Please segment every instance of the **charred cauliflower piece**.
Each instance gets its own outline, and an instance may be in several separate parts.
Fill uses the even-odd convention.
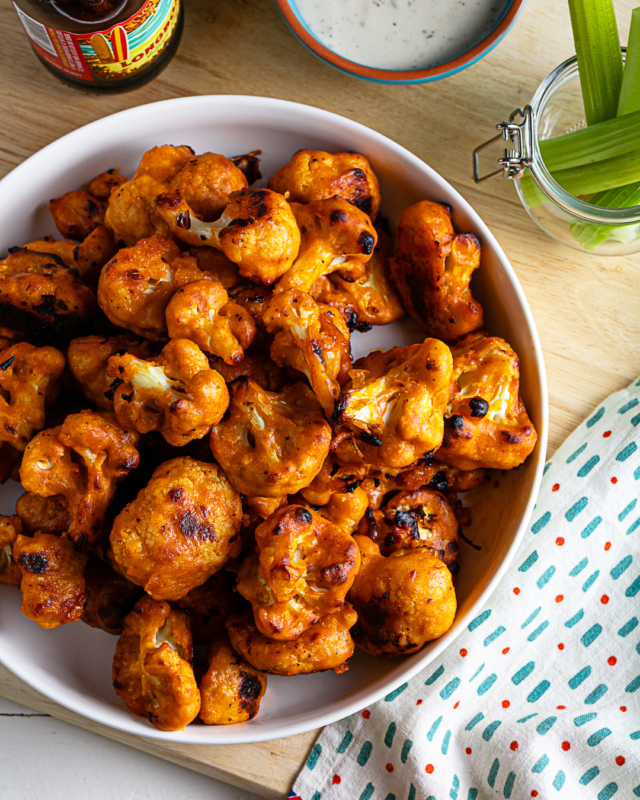
[[[157,196],[156,203],[158,211],[173,235],[192,246],[208,246],[218,248],[233,262],[237,264],[241,275],[255,282],[270,285],[284,274],[294,262],[300,246],[300,232],[291,208],[282,196],[266,189],[245,189],[231,194],[222,216],[214,222],[202,222],[178,190]]]
[[[255,535],[258,553],[244,560],[240,568],[237,587],[240,594],[252,603],[256,625],[259,631],[269,638],[282,641],[292,641],[320,619],[340,608],[359,568],[359,551],[351,535],[311,510],[298,505],[290,505],[278,510],[256,528]]]
[[[468,336],[454,347],[453,378],[455,382],[455,393],[446,411],[443,443],[436,455],[437,460],[463,470],[474,470],[480,468],[510,469],[521,465],[536,446],[537,434],[519,395],[519,361],[517,355],[503,339],[476,334]]]
[[[19,451],[23,451],[36,433],[45,426],[45,410],[54,402],[59,390],[60,380],[65,364],[65,359],[62,353],[52,347],[36,347],[25,342],[20,342],[0,352],[0,443],[6,443]]]
[[[13,561],[13,548],[17,537],[21,535],[23,530],[21,520],[16,516],[10,516],[0,515],[0,585],[20,586],[22,577],[22,573],[18,565]]]
[[[115,690],[132,713],[147,717],[152,725],[162,731],[173,731],[182,729],[196,718],[200,709],[200,695],[191,664],[193,653],[192,640],[187,613],[171,609],[170,604],[145,597],[138,601],[124,621],[124,630],[117,643],[112,668],[112,681]]]
[[[115,387],[114,410],[121,425],[145,433],[156,430],[173,446],[182,446],[207,434],[222,417],[228,406],[229,394],[223,378],[218,372],[209,368],[208,360],[196,344],[187,339],[174,339],[167,344],[155,360],[145,361],[127,353],[121,356],[115,355],[110,358],[107,373],[112,380],[119,379],[120,383]]]
[[[332,453],[329,453],[316,477],[306,486],[299,491],[308,503],[315,506],[323,506],[327,504],[334,493],[351,493],[363,483],[367,474],[367,467],[361,464],[341,464]]]
[[[369,654],[379,657],[394,657],[417,652],[428,642],[441,636],[452,626],[456,611],[456,598],[450,572],[443,562],[427,547],[396,551],[386,558],[380,555],[378,545],[367,537],[356,535],[355,539],[361,551],[362,565],[347,598],[358,614],[358,623],[353,629],[353,636],[359,647]]]
[[[456,234],[451,222],[451,210],[449,206],[428,201],[422,201],[406,209],[402,214],[397,233],[398,249],[391,261],[391,277],[400,293],[406,309],[427,334],[448,343],[483,327],[483,309],[470,292],[469,285],[473,272],[480,266],[481,245],[473,234]]]
[[[228,415],[211,431],[210,442],[214,456],[225,470],[233,486],[240,492],[248,496],[279,497],[295,492],[310,482],[319,470],[329,450],[331,439],[331,429],[324,418],[319,404],[311,391],[303,383],[289,384],[279,393],[263,391],[252,379],[240,378],[231,385],[231,398]]]
[[[91,180],[87,188],[90,195],[101,200],[108,200],[113,190],[129,180],[127,177],[118,173],[114,168],[100,174]]]
[[[179,457],[160,465],[154,472],[150,481],[133,502],[129,503],[115,519],[110,536],[114,565],[128,579],[144,588],[156,600],[179,600],[191,590],[202,584],[240,551],[239,533],[242,519],[242,507],[239,495],[233,489],[218,465],[205,463],[186,457]]]
[[[228,635],[224,633],[215,637],[211,642],[207,654],[209,666],[200,684],[202,703],[200,717],[205,724],[224,725],[241,723],[252,720],[258,713],[261,700],[267,688],[267,675],[242,660],[233,649],[229,641]]]
[[[465,471],[443,464],[433,457],[425,459],[421,459],[414,465],[398,474],[394,480],[392,488],[411,491],[423,488],[427,488],[442,492],[448,491],[455,492],[467,492],[479,485],[485,480],[487,474],[485,470],[481,468]]]
[[[115,243],[109,231],[103,226],[98,226],[79,244],[67,241],[53,239],[53,237],[49,237],[29,243],[23,246],[28,250],[40,253],[50,253],[58,256],[70,270],[75,270],[83,282],[93,285],[97,284],[101,269],[116,253]]]
[[[306,203],[338,196],[349,202],[374,219],[380,206],[380,191],[377,178],[368,161],[363,155],[352,152],[330,153],[322,151],[299,150],[288,163],[277,171],[269,182],[269,188],[281,194],[289,192],[291,201]]]
[[[129,354],[141,359],[150,359],[153,351],[149,342],[140,340],[129,333],[110,337],[93,335],[77,338],[70,342],[67,353],[68,366],[75,383],[86,399],[101,410],[113,411],[113,400],[116,388],[123,382],[121,378],[110,378],[107,374],[108,361],[111,356]]]
[[[212,368],[219,372],[228,384],[243,376],[254,381],[262,388],[271,392],[279,392],[289,382],[285,370],[274,362],[271,358],[268,350],[260,349],[244,354],[243,360],[237,365],[228,365],[221,359],[217,357],[210,357],[209,361]]]
[[[255,668],[269,674],[289,676],[319,672],[332,669],[339,674],[348,670],[347,662],[354,650],[354,643],[349,631],[356,624],[357,614],[350,605],[345,604],[336,611],[324,616],[293,641],[278,641],[267,637],[257,630],[252,612],[229,618],[227,628],[232,646],[241,657]]]
[[[67,534],[78,550],[83,550],[95,545],[101,533],[105,514],[115,491],[116,484],[124,479],[140,463],[137,448],[138,435],[119,426],[115,418],[106,412],[84,411],[68,415],[62,425],[40,432],[26,448],[20,472],[21,483],[26,490],[45,497],[63,496],[68,507],[71,519]]]
[[[166,325],[165,314],[168,303],[177,289],[186,284],[203,278],[203,274],[192,257],[187,254],[182,254],[175,243],[158,235],[138,241],[134,246],[120,250],[117,254],[102,270],[98,286],[98,303],[113,325],[126,328],[136,334],[158,342],[166,336]]]
[[[316,303],[310,295],[297,290],[292,290],[283,294],[275,295],[269,304],[263,318],[267,331],[275,336],[270,350],[271,356],[278,365],[294,368],[306,376],[327,416],[331,416],[340,391],[340,385],[347,382],[351,365],[350,336],[348,329],[341,315],[327,306]]]
[[[352,278],[360,277],[364,272],[366,262],[370,260],[377,242],[377,233],[369,217],[354,206],[338,197],[316,201],[307,205],[293,203],[291,207],[302,236],[298,255],[290,268],[279,280],[274,292],[286,292],[292,289],[309,292],[320,277],[338,270]]]
[[[75,270],[70,268],[60,256],[54,253],[40,252],[18,247],[10,249],[8,256],[0,262],[0,317],[5,325],[23,330],[27,338],[35,344],[49,344],[53,340],[70,336],[77,330],[90,322],[97,308],[95,296],[91,289],[79,280]]]
[[[257,329],[252,315],[242,307],[230,300],[228,294],[218,281],[200,280],[188,284],[174,294],[167,307],[166,314],[167,327],[170,339],[188,338],[205,352],[219,356],[228,364],[233,365],[240,364],[244,356],[244,350],[250,346],[256,335]]]
[[[168,190],[169,182],[194,155],[190,147],[182,146],[163,145],[159,147],[155,147],[144,153],[138,168],[131,179],[118,186],[109,196],[108,206],[105,215],[105,225],[112,233],[117,244],[122,247],[131,247],[139,240],[151,237],[156,233],[164,235],[169,233],[168,227],[157,213],[155,199],[159,194]]]
[[[189,159],[169,183],[170,190],[178,191],[195,214],[204,221],[209,222],[218,219],[224,211],[229,201],[229,196],[233,193],[248,188],[248,181],[242,171],[225,156],[208,152]]]
[[[22,573],[21,586],[22,599],[21,610],[24,616],[33,621],[41,628],[50,629],[79,620],[85,603],[85,582],[83,573],[87,560],[87,554],[76,552],[70,540],[49,534],[36,533],[33,538],[21,535],[16,538],[13,550],[13,558]]]
[[[26,492],[16,501],[16,514],[20,519],[26,534],[32,535],[38,531],[49,534],[61,534],[68,530],[71,520],[67,504],[63,495],[46,497],[30,492]]]
[[[116,572],[93,553],[89,553],[88,561],[84,571],[86,600],[81,619],[85,624],[113,635],[121,635],[123,631],[125,618],[132,610],[135,604],[143,595],[143,590]]]
[[[426,339],[422,344],[393,348],[385,353],[374,352],[356,363],[356,369],[351,371],[352,381],[346,386],[335,407],[332,421],[351,432],[357,440],[356,444],[368,463],[391,468],[406,467],[437,448],[442,442],[444,424],[443,417],[449,398],[451,382],[452,358],[449,348],[441,342],[434,339]]]
[[[103,225],[106,208],[106,203],[86,191],[71,191],[66,193],[62,197],[49,201],[48,208],[58,230],[63,237],[80,241],[84,240],[96,227]]]

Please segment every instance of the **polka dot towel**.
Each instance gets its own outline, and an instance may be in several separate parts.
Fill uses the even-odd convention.
[[[521,548],[496,592],[455,642],[420,674],[369,708],[327,728],[320,735],[289,797],[304,800],[480,800],[488,797],[599,800],[640,797],[640,447],[640,381],[613,395],[571,435],[546,466],[539,500]]]

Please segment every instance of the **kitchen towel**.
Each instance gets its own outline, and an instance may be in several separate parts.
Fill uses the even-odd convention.
[[[424,670],[371,707],[323,729],[289,797],[304,800],[480,800],[491,797],[518,798],[640,798],[640,379],[627,388],[610,396],[565,442],[546,465],[540,495],[523,543],[497,590],[461,635]]]

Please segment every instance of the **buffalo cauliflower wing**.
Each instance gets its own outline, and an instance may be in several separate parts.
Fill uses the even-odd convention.
[[[349,202],[374,219],[380,206],[380,191],[377,178],[368,161],[363,155],[353,152],[328,153],[323,151],[299,150],[286,165],[279,169],[269,181],[269,188],[281,194],[289,193],[291,201],[306,203],[338,196]]]
[[[22,578],[22,573],[19,567],[13,560],[13,547],[18,536],[22,535],[23,527],[21,521],[18,516],[12,516],[0,515],[0,585],[6,585],[19,586]]]
[[[49,344],[54,340],[71,336],[78,329],[89,324],[97,309],[95,296],[92,290],[79,279],[75,268],[70,268],[57,253],[38,252],[25,248],[16,247],[10,249],[8,256],[0,262],[0,314],[3,324],[23,331],[27,339],[35,344]]]
[[[210,443],[214,456],[225,470],[232,485],[241,493],[249,496],[278,497],[297,491],[311,481],[320,469],[330,447],[331,430],[313,393],[303,383],[287,384],[280,393],[264,391],[252,380],[243,377],[232,383],[229,413],[211,430]]]
[[[169,604],[145,597],[138,601],[124,621],[124,630],[117,643],[112,668],[112,682],[115,690],[132,713],[147,717],[152,725],[163,731],[180,730],[194,720],[199,713],[201,701],[192,666],[193,648],[188,616],[185,612],[172,609]]]
[[[178,600],[206,580],[240,552],[239,534],[242,518],[241,500],[218,465],[197,461],[188,457],[179,457],[158,466],[145,488],[116,517],[110,535],[110,542],[114,566],[131,581],[143,587],[156,600]]]
[[[397,550],[387,557],[381,555],[377,544],[366,536],[355,536],[355,540],[361,550],[362,564],[347,598],[358,614],[358,620],[352,631],[356,644],[367,653],[379,657],[393,657],[417,652],[428,642],[441,636],[452,626],[456,611],[456,598],[450,571],[429,547]]]
[[[293,641],[322,617],[340,608],[359,568],[359,552],[351,534],[309,509],[298,505],[291,505],[279,509],[256,528],[255,535],[258,552],[244,560],[239,571],[237,588],[241,595],[252,603],[256,625],[259,631],[269,638],[284,641]]]
[[[306,376],[327,416],[331,416],[340,391],[340,385],[347,382],[351,366],[350,333],[341,315],[330,307],[319,304],[307,293],[296,290],[273,296],[263,317],[268,333],[275,335],[270,350],[272,359],[281,366],[287,366],[297,370]]]
[[[188,338],[205,352],[219,356],[228,364],[233,365],[239,364],[243,360],[244,352],[252,343],[256,335],[256,325],[250,312],[230,299],[226,291],[217,280],[200,280],[188,284],[177,291],[169,302],[166,312],[166,322],[170,339]]]
[[[58,256],[70,270],[75,270],[83,282],[93,285],[97,284],[101,269],[116,253],[115,243],[109,231],[103,226],[98,226],[79,244],[62,240],[55,240],[50,236],[24,245],[25,249],[40,253],[50,253]]]
[[[140,340],[131,334],[122,334],[110,337],[93,335],[76,338],[70,342],[67,352],[67,362],[74,382],[87,400],[101,410],[112,411],[114,406],[113,400],[116,388],[123,382],[121,378],[111,378],[107,375],[108,359],[114,355],[123,355],[128,353],[141,359],[150,359],[153,351],[149,342]]]
[[[339,674],[348,670],[347,661],[353,653],[355,645],[349,631],[357,621],[357,614],[349,604],[344,604],[338,610],[324,616],[293,641],[279,641],[267,637],[258,630],[251,612],[228,618],[226,625],[232,646],[241,657],[255,668],[269,674],[288,676],[332,670]]]
[[[122,429],[112,414],[105,412],[82,411],[67,416],[62,425],[43,431],[35,436],[26,449],[20,472],[21,483],[27,491],[46,497],[62,495],[68,507],[71,519],[67,534],[78,551],[94,546],[102,532],[103,521],[117,484],[139,465],[139,456],[136,446],[138,439],[137,433]]]
[[[258,713],[261,700],[267,688],[267,675],[244,661],[233,649],[226,632],[215,637],[210,643],[207,654],[209,666],[200,683],[200,689],[202,702],[200,717],[205,724],[224,725],[242,723],[253,719]]]
[[[448,347],[436,339],[425,339],[424,343],[401,347],[396,347],[386,352],[374,352],[357,362],[351,373],[352,381],[345,388],[336,404],[332,421],[350,432],[354,441],[368,463],[391,468],[406,467],[441,445],[444,426],[443,417],[449,398],[451,382],[452,356]]]
[[[36,347],[25,342],[20,342],[0,352],[0,443],[5,442],[17,450],[23,451],[34,435],[44,427],[46,408],[52,404],[58,394],[61,376],[65,365],[65,359],[62,353],[52,347]]]
[[[329,199],[316,201],[306,205],[293,203],[291,207],[301,233],[301,241],[298,255],[288,271],[281,277],[275,288],[275,292],[286,292],[292,289],[309,292],[320,277],[339,270],[350,278],[357,278],[364,273],[366,263],[370,260],[377,242],[378,236],[369,216],[338,196]]]
[[[70,191],[60,197],[49,202],[48,207],[58,231],[64,238],[82,241],[97,227],[103,225],[106,208],[106,203],[85,191]]]
[[[45,497],[31,492],[26,492],[18,498],[16,505],[16,513],[22,523],[25,533],[32,535],[38,531],[49,534],[61,534],[68,530],[71,520],[68,506],[63,495]]]
[[[214,221],[222,215],[229,201],[229,197],[232,193],[249,188],[247,178],[238,167],[223,155],[208,152],[189,159],[169,183],[169,189],[178,191],[195,214],[204,221]]]
[[[83,573],[87,560],[87,553],[78,553],[70,540],[49,534],[36,533],[33,538],[22,535],[17,536],[13,549],[13,558],[22,573],[21,586],[22,601],[21,611],[24,616],[33,621],[41,628],[50,629],[78,620],[81,616],[85,602],[85,582]]]
[[[174,236],[192,246],[208,246],[220,249],[232,262],[236,263],[242,276],[258,283],[270,285],[288,271],[297,256],[300,245],[300,233],[296,219],[287,201],[280,195],[265,189],[245,189],[231,194],[222,216],[214,222],[202,222],[178,190],[157,196],[156,205],[159,213]]]
[[[451,210],[449,206],[428,201],[422,201],[406,209],[402,214],[397,233],[398,249],[391,261],[391,277],[400,293],[406,309],[427,334],[447,342],[453,341],[483,326],[483,309],[471,293],[469,286],[473,272],[480,266],[481,245],[472,233],[456,234],[451,221]]]
[[[239,364],[233,365],[228,365],[220,357],[209,357],[211,367],[222,375],[226,383],[231,383],[243,376],[254,381],[262,388],[271,392],[279,392],[288,381],[285,369],[276,364],[270,357],[269,351],[261,347],[244,354],[243,360]]]
[[[173,446],[181,446],[206,435],[222,417],[228,406],[229,394],[223,378],[216,370],[212,370],[206,357],[195,343],[187,339],[173,339],[163,349],[157,359],[146,361],[127,353],[110,357],[107,373],[111,379],[120,381],[115,388],[114,411],[121,425],[145,433],[156,430]]]
[[[132,583],[115,571],[93,553],[89,553],[88,561],[84,572],[86,600],[81,619],[85,624],[113,635],[121,635],[124,628],[124,619],[131,611],[136,603],[143,595],[142,588]]]
[[[129,180],[127,177],[118,173],[115,169],[110,169],[98,175],[89,182],[87,189],[90,195],[101,200],[108,200],[113,190]]]
[[[183,285],[202,278],[203,274],[192,257],[181,252],[175,243],[161,236],[156,235],[139,241],[131,247],[122,249],[102,270],[98,286],[98,303],[111,322],[116,326],[126,328],[136,334],[158,342],[166,336],[165,312],[171,297]]]
[[[480,468],[511,469],[522,464],[535,447],[537,434],[519,395],[519,361],[517,355],[503,339],[476,334],[461,341],[453,349],[453,378],[455,382],[455,393],[445,413],[444,440],[435,456],[437,460],[463,470],[474,470]]]

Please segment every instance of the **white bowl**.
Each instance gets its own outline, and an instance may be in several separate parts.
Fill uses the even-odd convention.
[[[327,673],[289,678],[272,677],[258,717],[250,723],[218,727],[193,724],[181,732],[163,733],[129,712],[111,687],[111,662],[117,638],[79,623],[44,632],[19,613],[19,591],[0,585],[0,661],[25,682],[67,708],[102,724],[146,737],[193,744],[226,744],[255,742],[293,735],[340,719],[383,697],[422,669],[456,638],[491,593],[514,555],[530,519],[541,480],[547,441],[548,399],[542,353],[533,318],[517,277],[497,242],[476,212],[445,180],[411,153],[378,133],[342,117],[311,107],[275,99],[240,96],[206,96],[168,100],[120,112],[74,131],[36,153],[0,182],[0,251],[56,231],[46,207],[48,200],[83,184],[107,168],[116,167],[129,176],[145,150],[160,143],[189,144],[198,152],[213,151],[230,156],[262,148],[262,170],[267,179],[300,148],[361,152],[369,158],[379,178],[383,197],[382,213],[396,225],[403,208],[425,198],[450,203],[456,230],[476,233],[483,247],[482,265],[473,281],[474,292],[484,305],[488,330],[508,340],[520,357],[523,400],[539,433],[538,446],[521,469],[496,475],[497,480],[473,493],[473,526],[466,531],[482,549],[478,553],[462,542],[457,587],[458,613],[451,631],[413,656],[380,661],[357,651],[346,674]],[[407,320],[354,336],[354,355],[420,340],[419,330]],[[11,481],[0,488],[0,513],[11,513],[22,488]]]

